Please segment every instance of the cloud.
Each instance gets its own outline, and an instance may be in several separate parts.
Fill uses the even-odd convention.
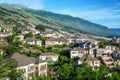
[[[111,28],[120,28],[120,23],[118,22],[107,22],[109,23],[105,23],[105,25],[110,27]]]
[[[36,9],[43,9],[44,8],[44,4],[43,4],[45,0],[13,0],[15,1],[11,0],[0,0],[0,3],[4,3],[13,4],[19,4],[26,5],[28,7]]]
[[[104,8],[102,9],[90,10],[86,10],[76,11],[69,9],[62,9],[57,11],[58,13],[71,15],[75,17],[79,17],[84,19],[89,20],[93,22],[97,23],[110,27],[120,27],[120,23],[117,21],[120,20],[120,10],[118,9],[108,8]]]
[[[64,10],[59,10],[57,11],[58,13],[67,14],[77,17],[81,17],[82,18],[91,20],[104,19],[116,19],[120,18],[120,13],[119,15],[120,11],[120,10],[104,9],[94,10],[89,10],[83,11],[85,10],[81,11],[73,11],[69,9],[62,9]]]

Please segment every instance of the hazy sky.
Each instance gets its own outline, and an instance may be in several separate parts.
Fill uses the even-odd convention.
[[[111,28],[120,28],[120,0],[0,0],[0,3],[18,4],[22,4],[34,9],[41,9],[50,11],[63,14],[68,14],[73,16],[82,18],[88,20],[92,21],[92,22],[101,24],[107,26]]]

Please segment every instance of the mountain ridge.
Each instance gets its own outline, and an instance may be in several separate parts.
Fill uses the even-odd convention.
[[[22,7],[20,10],[19,8],[17,9],[14,7],[12,7],[13,6],[15,5],[9,4],[10,5],[4,4],[6,5],[2,4],[2,6],[0,3],[0,6],[6,9],[12,10],[11,9],[11,6],[12,8],[13,9],[14,9],[13,11],[20,13],[22,12],[23,13],[26,15],[28,15],[28,14],[35,19],[36,19],[37,24],[35,23],[33,23],[34,25],[40,24],[40,21],[42,25],[44,22],[45,26],[48,22],[50,24],[46,26],[49,26],[53,28],[60,29],[72,32],[74,33],[75,32],[95,35],[102,36],[106,36],[115,35],[114,32],[113,32],[108,28],[105,26],[103,26],[99,24],[93,23],[87,20],[82,19],[77,17],[73,17],[69,15],[65,15],[51,12],[42,10],[36,10],[25,7],[24,6],[22,10]],[[20,6],[21,8],[21,5]],[[45,20],[47,21],[44,21]]]
[[[120,28],[111,28],[111,30],[115,33],[120,36]]]

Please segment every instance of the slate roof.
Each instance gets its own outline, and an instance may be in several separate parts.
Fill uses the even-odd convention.
[[[84,61],[100,61],[98,59],[90,56],[86,57],[81,57],[79,60],[83,62]]]
[[[15,59],[17,63],[17,67],[26,66],[30,64],[34,64],[35,62],[35,58],[31,57],[28,57],[24,55],[18,53],[14,53],[11,57],[11,58]]]
[[[76,47],[72,49],[72,51],[76,51],[85,50],[80,47]]]
[[[57,54],[50,52],[48,53],[43,53],[39,56],[57,56]]]
[[[29,38],[24,39],[24,41],[29,42],[36,41],[38,40],[33,37],[29,37]]]
[[[89,55],[86,59],[86,61],[98,61],[98,59],[90,56]]]
[[[64,42],[67,42],[67,40],[63,38],[50,38],[46,40],[49,41],[55,41],[62,42],[60,41]]]
[[[78,59],[83,62],[84,61],[86,60],[86,57],[82,57]]]

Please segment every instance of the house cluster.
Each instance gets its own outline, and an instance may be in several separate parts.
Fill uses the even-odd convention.
[[[116,63],[112,56],[115,52],[116,50],[117,52],[117,48],[114,46],[104,46],[104,48],[101,48],[97,49],[96,53],[95,57],[96,55],[96,57],[101,59],[102,63],[111,68],[112,68],[116,67]]]
[[[88,38],[81,37],[75,36],[71,36],[73,37],[70,37],[66,40],[68,40],[68,43],[76,43],[80,44],[84,42],[88,41]]]
[[[57,45],[67,44],[67,40],[63,38],[50,38],[45,41],[45,45],[46,47],[50,46]]]
[[[16,61],[16,66],[18,70],[23,70],[24,74],[23,72],[23,80],[27,80],[31,79],[35,76],[44,76],[42,75],[46,76],[47,74],[47,62],[38,58],[28,57],[19,53],[14,53],[13,55],[8,58],[7,59],[6,61],[11,59],[15,59]]]
[[[58,60],[58,55],[54,53],[43,53],[38,57],[36,58],[32,57],[28,57],[22,54],[18,53],[14,53],[14,54],[6,58],[6,60],[7,62],[12,59],[15,59],[16,63],[15,62],[17,70],[22,70],[23,72],[23,78],[22,76],[23,80],[31,80],[33,77],[38,76],[47,76],[47,72],[48,70],[47,65],[49,61],[50,61],[54,62]]]
[[[112,43],[120,43],[120,37],[113,37],[112,39]]]
[[[50,31],[41,32],[33,27],[29,27],[20,29],[18,30],[21,30],[21,33],[17,35],[17,38],[24,43],[27,43],[31,45],[35,45],[42,46],[42,41],[38,39],[36,39],[36,35],[39,36],[45,37],[46,38],[45,45],[46,47],[56,45],[68,44],[72,43],[76,43],[81,44],[87,42],[85,41],[90,41],[90,39],[86,37],[83,37],[79,36],[81,37],[76,36],[68,37],[63,36],[59,33]],[[13,33],[13,27],[7,27],[9,28],[5,27],[0,33],[0,41],[7,41],[8,40],[8,36],[12,35]],[[25,35],[29,33],[32,33],[34,36],[33,37],[25,38]],[[92,38],[91,40],[93,41]]]
[[[52,31],[49,31],[45,32],[40,34],[40,35],[47,38],[60,38],[62,36],[60,34]]]
[[[4,27],[6,28],[2,28],[0,31],[0,41],[7,41],[8,40],[8,36],[12,35],[13,33],[13,27]]]
[[[98,59],[94,56],[95,50],[90,51],[92,50],[90,49],[85,49],[81,47],[76,47],[70,50],[70,58],[78,58],[76,62],[76,66],[77,64],[78,66],[82,64],[83,62],[87,62],[89,65],[93,67],[98,66],[99,68],[100,64],[100,60]]]
[[[54,53],[49,52],[47,53],[43,53],[38,57],[42,60],[46,60],[49,61],[50,60],[54,62],[58,60],[58,55]]]
[[[35,35],[36,34],[40,34],[40,31],[36,29],[33,27],[28,27],[26,28],[22,28],[21,33],[24,34],[31,33]]]
[[[50,31],[48,32],[41,32],[33,27],[29,27],[25,28],[22,28],[21,30],[21,34],[18,34],[17,38],[24,43],[30,44],[31,45],[35,45],[42,46],[42,40],[36,38],[36,35],[39,36],[45,37],[46,38],[45,43],[45,47],[47,47],[55,45],[59,45],[75,43],[79,44],[79,47],[75,47],[69,50],[69,56],[71,59],[76,58],[76,66],[78,66],[82,64],[83,62],[87,62],[91,67],[99,66],[98,67],[103,64],[111,68],[114,68],[116,65],[115,61],[112,56],[112,54],[114,54],[116,50],[116,47],[114,46],[104,46],[103,48],[99,48],[99,40],[97,40],[94,38],[82,36],[74,36],[64,37],[60,34],[55,32]],[[48,53],[42,53],[36,58],[32,57],[28,57],[19,53],[15,53],[6,60],[13,59],[17,60],[16,61],[16,65],[18,70],[23,70],[24,72],[24,77],[23,75],[24,80],[28,80],[33,78],[35,76],[46,76],[48,71],[47,64],[49,64],[53,63],[58,60],[58,56],[59,57],[57,54],[50,52],[46,52]],[[4,28],[0,33],[0,41],[7,41],[8,37],[8,36],[13,34],[13,28],[9,27],[11,28]],[[37,50],[32,48],[26,49],[25,48],[23,45],[21,48],[20,46],[20,52],[36,52]],[[25,35],[29,33],[32,33],[33,35],[33,37],[31,37],[25,38]],[[2,50],[0,50],[0,54],[3,54]],[[118,42],[120,41],[120,39],[115,40]]]
[[[85,43],[85,45],[88,47],[81,46],[83,47],[76,47],[70,50],[70,58],[79,58],[75,60],[78,60],[76,61],[76,65],[80,65],[84,62],[86,62],[91,66],[93,67],[98,66],[98,67],[103,64],[111,68],[112,68],[116,67],[116,63],[112,56],[112,53],[113,55],[116,50],[116,47],[114,46],[104,46],[104,48],[100,48],[98,47],[92,46],[89,44],[86,45]]]
[[[30,37],[25,39],[24,38],[23,43],[26,43],[31,45],[35,45],[42,46],[42,41],[33,37]]]

